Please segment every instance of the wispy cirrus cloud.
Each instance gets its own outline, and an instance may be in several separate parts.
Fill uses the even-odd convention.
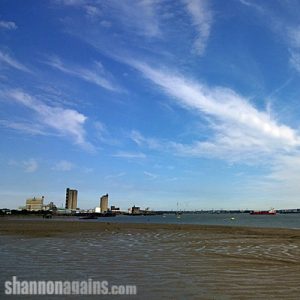
[[[24,121],[24,122],[8,120],[0,120],[0,126],[1,126],[15,130],[16,130],[30,134],[35,135],[47,135],[47,134],[44,129],[40,124],[33,124],[29,122]]]
[[[107,175],[106,174],[105,179],[114,179],[122,177],[123,177],[127,174],[124,172],[119,172],[121,173]]]
[[[208,117],[210,121],[210,129],[215,133],[210,139],[195,141],[193,144],[187,145],[176,142],[169,142],[168,147],[174,149],[179,153],[196,156],[208,155],[231,160],[244,160],[264,158],[280,153],[288,153],[293,151],[300,146],[300,139],[298,131],[285,125],[280,123],[266,111],[261,111],[254,107],[246,98],[227,88],[219,87],[210,87],[202,83],[190,80],[179,74],[171,70],[163,69],[156,69],[140,62],[131,61],[131,65],[141,72],[143,76],[159,87],[165,94],[173,99],[182,107],[202,116]],[[159,142],[153,139],[145,139],[137,132],[132,132],[132,138],[138,144],[143,142],[154,147],[158,146]]]
[[[94,124],[95,131],[94,132],[96,139],[100,141],[101,143],[114,146],[116,145],[120,145],[120,140],[113,138],[107,128],[102,122],[96,121]]]
[[[157,0],[145,0],[141,1],[137,0],[125,1],[112,0],[105,2],[93,2],[85,0],[64,0],[60,1],[57,1],[57,3],[84,10],[86,16],[91,18],[92,20],[97,16],[101,22],[105,21],[104,25],[109,24],[109,28],[113,23],[121,23],[124,29],[140,36],[144,36],[150,38],[159,37],[163,34],[160,27],[159,14],[159,7],[161,2]],[[108,16],[110,20],[101,20],[101,16]]]
[[[85,0],[56,0],[55,2],[58,4],[77,8],[82,9],[85,11],[86,17],[90,18],[94,19],[93,18],[101,16],[103,14],[102,13],[98,6],[97,8],[97,4],[95,1],[93,2]]]
[[[16,22],[10,21],[5,21],[1,20],[0,23],[0,28],[8,30],[16,30],[18,28],[16,24],[14,23]]]
[[[261,2],[256,3],[251,1],[241,0],[239,2],[257,12],[260,16],[266,23],[268,28],[275,34],[280,37],[282,42],[286,45],[289,56],[289,63],[291,67],[300,73],[300,24],[297,17],[296,21],[292,17],[288,20],[279,16],[276,12],[272,10],[272,6],[266,6],[267,3]],[[293,12],[299,11],[300,7],[299,3],[290,1],[292,2],[288,2],[284,3],[279,2],[284,8],[288,8],[291,4],[290,10]]]
[[[24,170],[24,171],[28,173],[32,173],[36,171],[37,171],[38,167],[39,167],[38,162],[34,159],[28,159],[30,160],[23,161],[22,166],[23,164]]]
[[[186,9],[190,16],[192,21],[192,25],[193,25],[196,31],[196,36],[193,49],[196,54],[201,55],[204,53],[206,46],[210,33],[211,27],[213,20],[213,15],[209,7],[209,2],[206,0],[183,0],[186,7]]]
[[[132,152],[124,151],[120,151],[112,155],[114,157],[130,159],[142,159],[146,158],[146,155],[144,153],[140,152]]]
[[[19,168],[21,168],[24,172],[29,173],[33,173],[37,171],[39,167],[39,164],[37,160],[33,158],[29,158],[31,159],[23,160],[24,161],[10,160],[8,161],[8,165],[11,166]]]
[[[95,62],[93,68],[89,69],[83,67],[66,65],[59,57],[55,56],[51,56],[44,62],[48,65],[67,74],[74,76],[83,80],[97,85],[105,89],[116,92],[120,92],[121,90],[113,81],[112,75],[104,69],[103,65],[99,62]]]
[[[159,176],[158,175],[147,171],[142,172],[144,173],[144,175],[151,179],[155,179]]]
[[[60,107],[48,105],[31,95],[20,90],[13,89],[2,93],[1,97],[15,101],[20,104],[21,104],[35,112],[37,117],[38,118],[34,121],[39,123],[43,128],[50,128],[54,130],[61,135],[69,138],[76,144],[88,150],[93,150],[93,146],[86,140],[86,133],[84,127],[87,117],[73,109],[68,109]],[[21,127],[18,129],[22,129]]]
[[[294,69],[300,73],[300,26],[294,26],[296,27],[291,27],[287,29],[288,34],[287,36],[290,49],[289,48],[290,56],[290,61],[289,59],[290,64]]]
[[[148,0],[140,1],[136,0],[130,1],[123,1],[113,0],[108,2],[108,6],[109,10],[113,13],[113,18],[122,22],[122,24],[130,30],[137,33],[137,34],[142,35],[149,37],[159,37],[162,33],[160,28],[158,14],[157,12],[159,4],[159,1],[155,0]]]
[[[58,161],[53,167],[52,170],[59,171],[61,171],[65,172],[66,171],[70,171],[74,168],[74,164],[72,162],[64,160],[60,160],[62,161]]]
[[[18,70],[26,72],[31,73],[31,70],[26,67],[25,65],[9,55],[9,54],[4,52],[0,50],[0,64],[2,63],[8,66]]]

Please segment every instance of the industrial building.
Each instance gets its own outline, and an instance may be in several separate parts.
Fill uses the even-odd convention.
[[[108,194],[104,195],[100,198],[100,209],[101,213],[104,213],[108,211]]]
[[[39,211],[43,209],[44,203],[44,196],[40,197],[42,198],[30,198],[26,200],[26,210],[31,211]]]
[[[131,214],[135,214],[133,215],[137,214],[141,214],[141,212],[140,207],[138,207],[134,205],[131,209]]]
[[[66,191],[66,202],[65,207],[66,209],[75,210],[77,209],[77,199],[78,191],[76,190],[67,188]]]

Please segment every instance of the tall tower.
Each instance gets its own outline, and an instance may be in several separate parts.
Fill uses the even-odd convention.
[[[100,205],[101,213],[107,212],[108,210],[108,194],[101,196],[100,201]]]
[[[78,191],[67,188],[66,191],[66,201],[65,208],[67,209],[76,210],[77,206],[77,199]]]

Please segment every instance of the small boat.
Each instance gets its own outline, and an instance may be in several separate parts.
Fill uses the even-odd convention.
[[[272,210],[264,211],[265,210],[259,211],[251,211],[250,214],[253,215],[276,215],[276,210],[274,209],[270,209]]]

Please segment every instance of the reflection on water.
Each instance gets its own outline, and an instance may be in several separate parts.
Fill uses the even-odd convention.
[[[238,236],[222,234],[210,234],[193,231],[150,230],[133,233],[129,231],[116,232],[112,231],[101,232],[94,235],[81,233],[67,237],[37,238],[0,237],[0,263],[2,271],[0,277],[2,283],[15,275],[24,280],[84,280],[91,278],[98,280],[107,280],[112,284],[136,284],[138,288],[138,298],[145,299],[163,298],[168,299],[230,299],[251,298],[255,299],[264,297],[268,299],[275,298],[280,299],[298,297],[300,290],[299,284],[300,268],[300,244],[298,240],[282,243],[273,238],[269,238],[268,242],[264,243],[262,238],[257,236]]]

